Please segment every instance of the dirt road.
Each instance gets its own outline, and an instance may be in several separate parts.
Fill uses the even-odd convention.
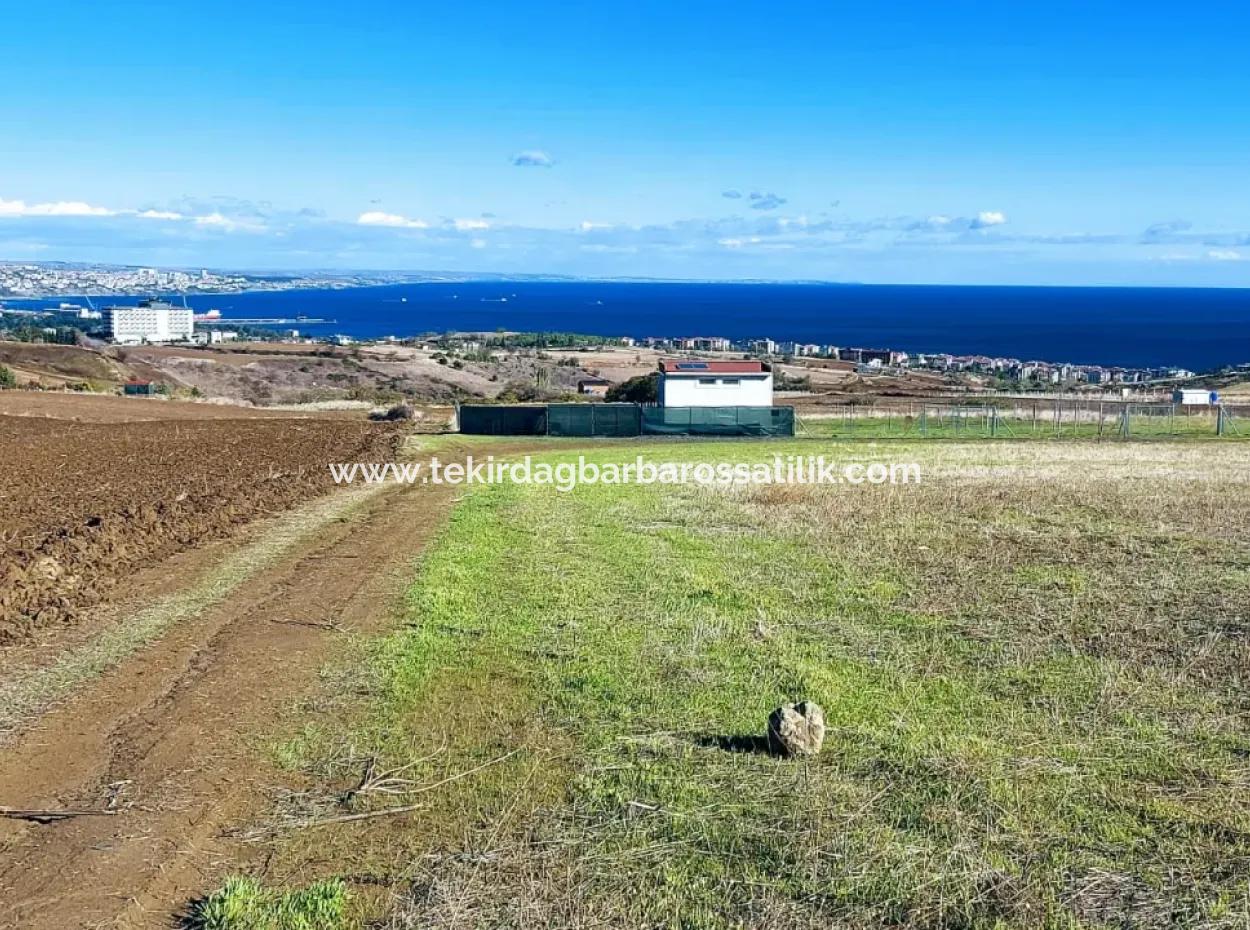
[[[417,486],[335,494],[360,498],[345,504],[319,502],[306,507],[305,525],[293,541],[271,542],[260,568],[227,586],[219,600],[190,600],[204,608],[190,608],[103,673],[78,683],[69,695],[12,735],[0,751],[0,807],[113,811],[46,823],[0,818],[0,927],[57,930],[84,927],[170,927],[186,902],[219,880],[224,869],[245,871],[254,849],[228,836],[228,829],[267,807],[266,786],[277,783],[261,743],[273,731],[275,716],[318,688],[318,669],[344,642],[344,631],[373,632],[393,619],[396,599],[413,574],[413,561],[445,519],[455,490],[450,487]],[[182,558],[175,574],[144,579],[144,589],[168,594],[196,569],[212,585],[213,564],[190,565]],[[221,547],[192,558],[222,560]],[[74,644],[80,654],[93,648],[89,639]]]

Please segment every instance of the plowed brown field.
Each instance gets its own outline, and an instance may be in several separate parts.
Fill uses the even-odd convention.
[[[333,487],[326,463],[391,460],[401,439],[394,426],[330,419],[164,421],[102,424],[0,416],[0,442],[4,468],[0,488],[0,643],[15,641],[48,624],[71,623],[127,572],[203,541],[223,536],[235,526],[284,509]]]

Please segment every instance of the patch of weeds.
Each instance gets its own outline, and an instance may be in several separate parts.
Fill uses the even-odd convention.
[[[1017,568],[1014,573],[1014,582],[1023,588],[1070,594],[1080,594],[1087,588],[1088,580],[1085,572],[1073,567],[1048,565],[1025,565]]]
[[[342,881],[335,879],[316,882],[299,889],[283,890],[267,888],[252,877],[233,877],[226,880],[221,887],[193,906],[188,925],[193,930],[345,930],[350,926],[347,915],[348,892]]]
[[[309,761],[326,742],[326,734],[324,728],[315,723],[307,723],[297,733],[273,743],[270,749],[270,754],[281,768],[288,771],[296,771],[307,765]]]

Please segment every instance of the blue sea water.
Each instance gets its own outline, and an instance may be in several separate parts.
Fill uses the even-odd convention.
[[[343,334],[363,338],[460,330],[574,331],[611,336],[726,336],[734,339],[767,337],[813,343],[1129,366],[1177,365],[1199,370],[1250,361],[1250,289],[978,287],[815,284],[663,283],[529,280],[420,283],[339,290],[267,292],[189,298],[197,311],[218,307],[225,317],[326,317],[336,323],[298,327],[311,335]]]

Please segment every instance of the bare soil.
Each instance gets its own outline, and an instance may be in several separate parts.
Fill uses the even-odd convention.
[[[395,426],[340,419],[209,419],[123,423],[92,423],[0,416],[0,448],[6,449],[6,480],[0,488],[0,644],[17,641],[50,624],[72,624],[127,573],[204,541],[222,537],[255,518],[283,510],[333,488],[327,462],[391,461],[401,438]]]
[[[16,390],[0,391],[0,417],[32,417],[103,423],[119,423],[161,420],[184,420],[277,418],[342,416],[346,413],[311,409],[306,412],[284,408],[261,408],[220,402],[172,400],[157,396],[150,397]],[[349,414],[360,420],[362,413]]]
[[[272,804],[267,787],[279,783],[262,745],[279,713],[297,707],[320,687],[318,669],[356,633],[368,634],[390,621],[395,601],[412,574],[412,561],[444,520],[455,490],[449,486],[407,486],[375,490],[347,517],[323,519],[282,557],[238,586],[223,602],[171,627],[168,632],[85,685],[25,730],[0,755],[0,806],[114,811],[110,814],[78,817],[45,824],[0,818],[0,926],[53,930],[74,927],[173,927],[180,910],[228,871],[260,869],[258,849],[230,831]],[[179,557],[176,575],[165,563],[143,573],[139,600],[186,584],[187,557]]]

